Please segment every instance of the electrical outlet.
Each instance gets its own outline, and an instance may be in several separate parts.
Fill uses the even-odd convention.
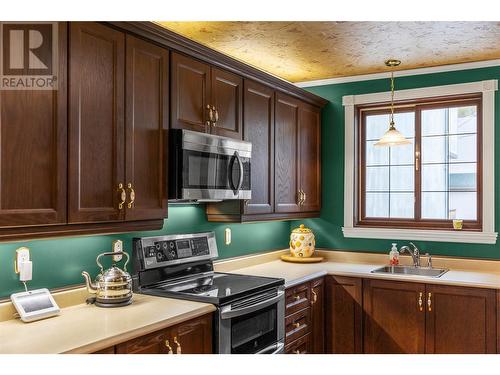
[[[112,251],[115,252],[119,253],[123,252],[123,241],[119,240],[116,240],[112,242]],[[113,257],[113,261],[116,262],[120,261],[121,260],[123,256],[121,255],[114,255]]]
[[[225,231],[225,245],[230,245],[232,240],[231,237],[231,230],[230,228],[226,228]]]
[[[21,263],[30,261],[30,252],[29,248],[25,247],[21,247],[16,250],[16,256],[14,264],[15,273],[18,274],[20,273],[19,266]]]

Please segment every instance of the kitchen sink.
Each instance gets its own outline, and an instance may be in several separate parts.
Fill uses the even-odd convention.
[[[440,277],[448,271],[448,269],[434,268],[423,267],[405,266],[383,266],[385,267],[378,268],[371,271],[371,273],[391,274],[404,275],[420,276],[437,278]]]

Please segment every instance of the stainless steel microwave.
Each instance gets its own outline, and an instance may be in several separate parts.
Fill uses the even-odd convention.
[[[251,159],[252,143],[244,141],[181,129],[171,129],[169,135],[169,142],[170,146],[169,153],[169,201],[215,201],[241,199],[246,200],[251,198]]]

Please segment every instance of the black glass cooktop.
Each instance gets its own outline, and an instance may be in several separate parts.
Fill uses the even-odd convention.
[[[218,305],[237,299],[243,296],[247,296],[256,292],[284,284],[284,279],[255,276],[237,274],[221,273],[216,272],[208,275],[203,275],[178,282],[165,283],[142,289],[142,293],[178,298],[211,303]]]

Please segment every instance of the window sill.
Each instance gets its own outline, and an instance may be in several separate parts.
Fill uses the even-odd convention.
[[[466,243],[491,244],[496,244],[497,236],[497,232],[475,232],[459,231],[437,230],[404,229],[390,228],[386,228],[346,227],[341,228],[345,238],[351,238],[382,239],[395,240],[413,240],[430,241],[443,242]]]

